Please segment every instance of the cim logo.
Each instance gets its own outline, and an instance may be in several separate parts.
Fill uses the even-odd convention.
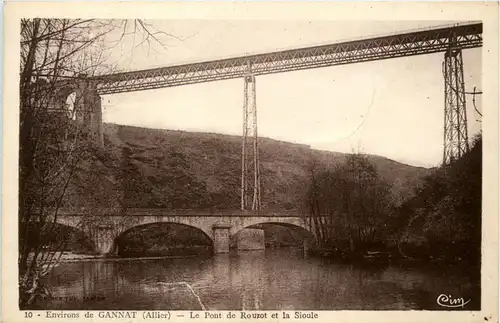
[[[464,306],[470,302],[470,299],[466,301],[462,297],[456,298],[452,298],[452,295],[440,294],[437,298],[437,304],[443,307],[452,308],[464,307]]]

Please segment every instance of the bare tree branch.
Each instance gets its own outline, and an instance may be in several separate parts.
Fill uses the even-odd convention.
[[[109,43],[106,37],[118,31],[119,43],[130,34],[128,21],[84,19],[73,20],[63,19],[21,19],[20,112],[19,187],[19,251],[20,305],[25,306],[37,299],[37,293],[45,293],[43,284],[38,280],[49,271],[61,258],[64,241],[55,246],[55,250],[45,250],[44,246],[57,229],[57,220],[60,208],[65,205],[69,187],[77,170],[79,163],[91,157],[94,153],[86,137],[85,125],[73,117],[85,113],[82,109],[82,93],[76,94],[71,112],[66,104],[67,98],[85,78],[82,74],[94,75],[100,71],[112,70],[117,63],[110,63]],[[138,32],[142,42],[162,42],[154,31],[150,31],[147,24],[135,21],[133,34],[135,47],[135,36]]]

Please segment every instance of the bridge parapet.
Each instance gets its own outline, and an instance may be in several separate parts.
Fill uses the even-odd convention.
[[[82,208],[61,209],[57,212],[59,216],[83,216],[87,215],[116,216],[137,216],[141,217],[146,216],[170,216],[197,217],[300,217],[305,215],[295,210],[289,211],[270,211],[262,210],[258,211],[230,209],[226,210],[203,210],[187,209],[177,210],[158,208],[128,208],[124,210],[113,208],[90,208],[80,207]]]

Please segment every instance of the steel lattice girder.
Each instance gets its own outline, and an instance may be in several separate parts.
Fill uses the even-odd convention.
[[[457,159],[461,158],[469,149],[467,125],[466,100],[465,95],[465,89],[463,75],[463,68],[462,51],[459,49],[450,49],[445,55],[444,69],[445,85],[445,113],[443,164],[448,164]]]
[[[462,25],[367,39],[344,42],[328,45],[290,50],[190,64],[130,72],[119,73],[92,77],[90,81],[96,82],[97,89],[100,94],[108,94],[153,89],[243,77],[249,73],[249,65],[252,74],[259,75],[363,62],[415,55],[444,52],[451,46],[463,49],[482,47],[482,23]]]

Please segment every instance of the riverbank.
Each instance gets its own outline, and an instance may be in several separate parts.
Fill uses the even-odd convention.
[[[355,253],[351,254],[342,252],[338,250],[332,250],[324,248],[317,248],[308,251],[309,256],[321,259],[327,259],[339,263],[357,265],[370,265],[374,264],[381,265],[400,265],[404,266],[408,265],[412,266],[417,265],[436,267],[454,267],[467,268],[472,271],[480,271],[481,264],[471,259],[452,256],[441,255],[440,257],[427,255],[429,256],[420,255],[420,257],[409,257],[393,250],[368,251],[364,253]]]

